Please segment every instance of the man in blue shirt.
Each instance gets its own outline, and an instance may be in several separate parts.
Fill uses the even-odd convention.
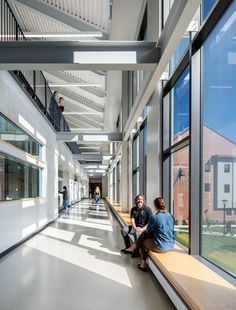
[[[59,191],[60,194],[63,194],[63,203],[64,213],[67,214],[68,214],[69,200],[69,195],[67,189],[67,187],[65,186],[63,186],[63,191]]]
[[[157,252],[164,252],[172,250],[174,245],[174,219],[172,215],[166,211],[164,198],[159,197],[154,200],[154,205],[157,211],[155,215],[152,216],[148,224],[146,231],[141,234],[140,236],[132,246],[123,251],[126,254],[131,254],[135,249],[140,248],[141,262],[137,267],[143,271],[147,271],[146,259],[148,251],[151,250]]]

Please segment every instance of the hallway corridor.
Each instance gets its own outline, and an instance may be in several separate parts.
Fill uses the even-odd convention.
[[[120,249],[124,247],[120,232],[120,227],[118,223],[102,201],[96,206],[93,200],[86,199],[80,202],[70,210],[69,215],[63,215],[51,225],[2,258],[0,262],[0,310],[85,310],[89,309],[103,310],[110,309],[114,310],[119,309],[151,310],[155,309],[166,310],[175,308],[151,272],[143,273],[137,269],[138,259],[132,259],[128,256],[120,255]]]

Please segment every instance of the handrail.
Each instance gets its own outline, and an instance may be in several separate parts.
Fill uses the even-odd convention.
[[[38,106],[48,120],[54,127],[58,131],[71,131],[62,113],[58,110],[58,105],[46,80],[42,72],[33,70],[25,70],[23,71],[14,71],[12,72],[17,79],[21,86],[26,90],[33,100],[34,104]],[[26,40],[23,32],[20,27],[14,14],[7,0],[0,0],[0,41],[21,41]],[[77,154],[80,153],[78,146],[75,142],[70,142],[66,144],[72,152]]]

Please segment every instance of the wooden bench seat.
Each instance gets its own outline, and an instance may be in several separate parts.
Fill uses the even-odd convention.
[[[166,253],[158,253],[150,252],[149,257],[155,264],[185,302],[190,309],[198,310],[196,309],[209,310],[224,309],[231,310],[236,309],[236,287],[230,283],[205,265],[202,262],[180,249],[176,249]]]
[[[202,262],[175,245],[175,249],[172,251],[164,253],[158,253],[150,251],[148,260],[149,266],[173,302],[176,308],[181,310],[185,309],[204,310],[236,310],[236,287],[208,267]],[[120,206],[114,206],[116,207],[110,206],[122,225],[130,223],[130,217],[129,213],[123,212],[120,211]]]

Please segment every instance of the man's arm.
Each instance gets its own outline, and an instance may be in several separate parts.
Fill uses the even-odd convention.
[[[135,220],[132,216],[131,219],[131,223],[132,227],[136,232],[138,228],[136,225]]]

